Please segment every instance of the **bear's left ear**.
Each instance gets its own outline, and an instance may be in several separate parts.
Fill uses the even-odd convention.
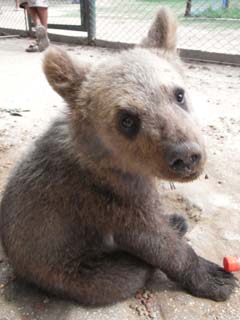
[[[63,97],[66,102],[71,105],[77,97],[81,87],[82,82],[85,80],[86,76],[90,69],[89,65],[85,63],[82,64],[75,62],[63,49],[51,47],[45,55],[43,62],[43,69],[47,79],[49,83],[52,87],[59,95]]]
[[[176,40],[177,22],[171,10],[165,7],[161,7],[158,12],[154,21],[151,26],[149,31],[147,37],[143,39],[140,45],[146,48],[158,48],[169,51],[176,52]]]

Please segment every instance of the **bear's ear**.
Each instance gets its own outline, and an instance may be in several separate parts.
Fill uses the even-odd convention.
[[[161,7],[158,12],[154,21],[149,30],[147,37],[142,40],[141,46],[147,48],[159,48],[170,51],[176,51],[176,40],[177,22],[171,10],[165,7]]]
[[[53,47],[46,52],[43,62],[43,69],[47,79],[49,83],[56,92],[66,100],[70,105],[74,102],[78,95],[81,85],[90,69],[90,66],[86,63],[82,65],[76,62],[63,50],[59,48]]]

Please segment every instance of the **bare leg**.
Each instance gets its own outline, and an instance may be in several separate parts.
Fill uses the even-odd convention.
[[[19,8],[19,0],[15,0],[16,8],[17,11]]]
[[[38,13],[36,9],[36,8],[31,7],[31,8],[27,6],[27,11],[30,16],[32,19],[35,27],[41,23]]]
[[[38,7],[36,9],[38,17],[39,17],[40,22],[46,29],[47,31],[48,21],[48,8]]]

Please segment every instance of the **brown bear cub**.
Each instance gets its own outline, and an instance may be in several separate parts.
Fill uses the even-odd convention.
[[[183,238],[186,228],[185,219],[179,215],[164,215],[157,187],[157,178],[172,181],[188,182],[196,178],[202,173],[206,157],[200,131],[195,123],[176,50],[176,22],[167,9],[160,10],[147,36],[142,42],[141,47],[123,52],[94,66],[79,63],[73,60],[61,49],[52,49],[45,55],[44,70],[50,85],[66,100],[68,113],[56,120],[44,135],[37,140],[32,149],[13,171],[4,192],[0,210],[1,237],[6,253],[18,276],[50,292],[77,300],[81,304],[93,306],[111,304],[132,296],[150,280],[155,270],[160,269],[172,280],[179,283],[184,289],[196,296],[221,301],[228,298],[236,285],[235,278],[220,267],[197,255]]]

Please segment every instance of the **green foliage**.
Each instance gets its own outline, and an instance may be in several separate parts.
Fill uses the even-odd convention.
[[[239,7],[235,7],[225,8],[214,9],[211,7],[208,8],[202,12],[194,15],[195,17],[199,17],[216,18],[227,18],[236,19],[240,19],[240,5]]]

